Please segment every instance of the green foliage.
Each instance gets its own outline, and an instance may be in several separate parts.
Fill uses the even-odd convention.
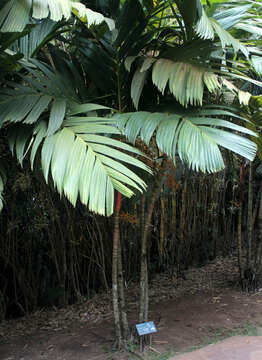
[[[147,185],[131,170],[125,164],[131,165],[150,172],[150,169],[139,160],[132,156],[125,153],[127,151],[139,155],[143,154],[134,147],[109,137],[116,134],[121,135],[110,119],[95,117],[79,117],[69,116],[65,121],[62,129],[50,136],[45,122],[40,122],[33,131],[33,135],[30,141],[31,151],[31,163],[32,169],[38,148],[42,142],[41,161],[46,182],[50,171],[55,185],[60,194],[64,193],[71,203],[75,206],[79,194],[82,203],[88,206],[90,210],[106,216],[113,214],[114,194],[114,188],[129,198],[134,193],[129,187],[142,191]],[[16,128],[10,144],[11,148],[16,150],[17,157],[21,163],[28,149],[26,145],[28,140],[28,130],[25,134],[23,126],[20,133]]]
[[[246,127],[255,133],[257,135],[251,139],[256,143],[258,150],[258,156],[261,160],[262,158],[262,140],[261,136],[262,118],[262,96],[252,96],[249,101],[248,106],[247,106],[242,109],[242,114],[250,121],[246,122]]]
[[[1,133],[9,142],[12,152],[28,173],[14,171],[15,163],[0,169],[0,208],[3,207],[4,183],[6,199],[12,201],[10,214],[3,213],[0,259],[0,312],[6,311],[7,298],[14,299],[13,305],[26,312],[44,304],[43,298],[60,305],[80,299],[101,286],[108,288],[108,276],[111,265],[112,244],[111,219],[104,219],[93,214],[109,215],[113,214],[115,189],[129,198],[134,194],[132,202],[123,202],[123,210],[120,214],[120,229],[126,260],[123,264],[128,280],[135,279],[138,271],[140,216],[145,218],[145,208],[138,194],[148,189],[143,199],[146,204],[152,195],[149,175],[145,183],[146,174],[152,173],[148,165],[158,164],[164,157],[168,167],[163,170],[161,198],[153,218],[152,253],[154,257],[151,266],[159,269],[166,266],[171,271],[194,264],[202,264],[220,252],[226,253],[233,246],[232,237],[238,206],[236,187],[238,173],[237,154],[251,160],[256,156],[256,146],[261,157],[261,99],[252,97],[254,84],[259,90],[261,70],[261,3],[251,1],[233,2],[208,1],[204,7],[200,1],[94,0],[80,2],[65,0],[12,0],[0,3],[0,113]],[[223,102],[230,90],[243,106],[240,111]],[[226,170],[215,176],[199,174],[193,171],[208,173],[222,170],[225,158],[229,161]],[[10,290],[8,273],[12,273],[13,285]],[[41,181],[41,174],[49,185],[49,190]],[[1,163],[8,150],[1,150]],[[65,198],[76,208],[74,212]],[[52,184],[60,196],[53,193]],[[138,148],[146,152],[147,157]]]
[[[58,27],[61,27],[61,24],[58,24],[48,19],[45,19],[40,22],[36,22],[32,27],[32,28],[28,30],[25,36],[22,36],[13,43],[11,48],[14,52],[23,54],[24,58],[28,60],[30,58],[34,56],[37,52],[39,50],[49,41],[56,35],[55,29]]]
[[[194,27],[199,19],[201,19],[203,10],[202,8],[201,1],[199,0],[184,0],[186,1],[180,0],[176,0],[175,2],[180,13],[183,19],[184,24],[186,31],[187,37],[187,41],[191,41],[193,37],[194,33]]]
[[[0,32],[22,32],[29,23],[34,19],[40,20],[48,18],[53,21],[56,22],[63,20],[63,19],[68,20],[70,17],[72,12],[84,22],[86,22],[90,25],[99,24],[104,21],[108,22],[109,27],[112,23],[101,14],[93,11],[87,8],[79,2],[72,0],[20,0],[12,0],[7,2],[0,10]]]
[[[148,145],[155,138],[158,148],[174,160],[178,156],[193,169],[210,172],[222,169],[224,164],[219,145],[250,159],[254,158],[256,146],[242,134],[252,136],[253,141],[258,133],[232,122],[243,122],[241,118],[231,111],[207,108],[183,110],[168,114],[151,111],[157,103],[161,106],[172,96],[182,107],[201,106],[218,96],[223,86],[239,96],[240,102],[246,103],[251,95],[238,88],[247,80],[260,86],[259,81],[249,77],[250,65],[248,44],[244,45],[228,31],[243,25],[252,12],[257,11],[257,3],[234,4],[232,9],[221,3],[217,6],[209,4],[205,10],[199,0],[193,2],[177,1],[162,1],[158,2],[133,0],[121,1],[92,1],[86,5],[73,1],[38,1],[20,2],[13,0],[0,7],[1,55],[4,70],[1,82],[0,101],[1,125],[8,126],[13,122],[10,143],[21,164],[26,155],[30,153],[32,168],[41,149],[41,161],[46,182],[50,174],[59,193],[65,194],[74,206],[78,197],[93,211],[109,215],[113,213],[114,189],[129,197],[136,191],[145,190],[145,182],[135,174],[135,168],[150,171],[138,158],[143,154],[122,141],[124,134],[133,144],[139,137]],[[258,75],[261,69],[261,55],[253,42],[251,62]],[[112,107],[117,108],[122,122],[119,130],[115,126]],[[237,61],[237,57],[241,51],[244,57]],[[131,113],[134,107],[143,111]],[[78,107],[79,113],[71,112]],[[74,23],[69,19],[74,15]]]
[[[175,62],[165,59],[161,59],[155,62],[152,73],[152,81],[162,93],[164,93],[167,83],[169,84],[169,89],[179,103],[186,107],[189,105],[202,105],[204,93],[204,86],[206,85],[211,92],[212,92],[220,88],[220,84],[216,75],[197,65],[184,62]]]
[[[153,136],[155,136],[157,145],[161,152],[166,153],[169,157],[175,161],[177,155],[194,170],[205,172],[213,172],[218,171],[224,168],[224,163],[218,144],[241,155],[253,160],[256,153],[256,145],[251,141],[234,133],[227,132],[223,129],[230,129],[242,133],[257,136],[254,132],[245,128],[227,121],[218,118],[226,115],[231,117],[238,118],[237,114],[222,109],[208,108],[209,107],[199,110],[189,111],[178,114],[168,113],[157,113],[141,112],[127,113],[122,115],[118,115],[120,128],[131,142],[135,143],[138,135],[148,146]]]
[[[13,0],[7,2],[0,12],[0,32],[19,32],[23,31],[27,24],[31,23],[30,22],[31,10],[32,12],[32,17],[36,19],[41,19],[46,18],[50,15],[50,19],[54,21],[60,21],[64,16],[67,20],[70,16],[71,12],[71,0],[60,1],[62,0],[50,1],[51,0],[46,1],[40,0],[41,1],[23,0]]]
[[[101,296],[101,291],[110,286],[112,239],[112,219],[96,215],[78,202],[75,208],[68,203],[64,196],[60,196],[51,186],[44,183],[40,168],[35,166],[35,171],[31,173],[29,162],[24,159],[23,170],[15,163],[7,151],[6,168],[8,176],[5,188],[5,206],[1,214],[0,245],[0,285],[2,293],[2,317],[16,316],[31,311],[44,306],[59,306],[69,303],[86,301],[94,295]],[[183,270],[192,265],[203,264],[214,258],[214,252],[228,254],[235,245],[232,230],[237,218],[237,205],[238,195],[235,189],[237,182],[239,169],[235,157],[231,154],[234,160],[233,164],[227,163],[227,171],[209,175],[196,173],[184,166],[178,159],[175,168],[171,160],[166,171],[161,197],[155,207],[152,223],[154,230],[152,238],[151,253],[150,274],[165,270],[163,278],[167,285],[174,281],[173,289],[184,280],[176,280],[177,269]],[[140,194],[130,200],[124,201],[120,216],[120,230],[125,260],[123,263],[127,287],[137,280],[139,268],[139,257],[141,225],[140,221],[142,210]],[[149,177],[149,189],[145,194],[146,207],[152,195],[152,177]],[[160,238],[160,225],[161,217],[164,221],[164,241],[161,253]],[[186,220],[183,230],[180,223],[184,206]],[[231,176],[232,166],[235,166],[236,177]],[[161,201],[164,201],[164,214],[161,210]],[[187,189],[184,201],[183,190]],[[176,200],[171,202],[174,195]]]

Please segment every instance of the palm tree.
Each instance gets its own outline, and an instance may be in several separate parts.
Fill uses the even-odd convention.
[[[41,21],[29,33],[38,39],[25,35],[20,44],[12,47],[26,52],[21,43],[31,42],[29,56],[36,55],[36,51],[53,37],[64,33],[61,44],[71,43],[65,52],[51,48],[48,59],[51,65],[30,59],[24,68],[28,75],[20,74],[22,82],[17,88],[17,81],[4,86],[0,107],[5,109],[2,116],[2,122],[10,121],[36,125],[27,129],[28,137],[31,136],[31,144],[35,144],[32,159],[42,140],[47,139],[55,152],[55,139],[64,136],[69,135],[67,130],[73,130],[75,136],[80,135],[74,131],[88,119],[76,119],[72,117],[89,111],[112,112],[112,103],[120,113],[132,108],[129,93],[131,79],[131,96],[135,106],[138,106],[140,96],[147,76],[152,75],[150,90],[153,82],[167,100],[171,92],[179,103],[185,107],[203,104],[205,84],[210,92],[221,87],[221,82],[228,84],[227,79],[215,73],[224,74],[220,67],[217,71],[213,69],[212,60],[217,58],[215,54],[207,64],[207,58],[219,49],[218,38],[212,41],[204,39],[213,36],[216,30],[221,41],[220,49],[228,44],[233,46],[233,50],[247,53],[247,49],[224,30],[216,21],[208,19],[200,2],[196,1],[196,6],[189,10],[185,2],[177,1],[175,9],[168,1],[161,1],[159,5],[143,8],[138,1],[125,1],[120,12],[115,19],[118,35],[114,38],[114,31],[104,27],[95,34],[87,28],[85,23],[70,32],[72,37],[68,39],[68,26],[63,22],[54,30],[54,24],[45,23],[45,32]],[[251,134],[248,130],[223,120],[215,120],[214,116],[236,116],[231,112],[209,109],[196,110],[182,108],[178,111],[175,101],[171,110],[162,106],[161,112],[155,110],[155,98],[142,107],[155,112],[137,112],[132,114],[118,115],[121,130],[127,130],[129,124],[134,133],[127,133],[129,140],[134,142],[144,124],[151,124],[150,130],[145,133],[146,126],[142,133],[142,139],[148,142],[156,129],[159,149],[174,159],[178,149],[178,155],[191,166],[197,170],[206,171],[215,171],[222,169],[223,161],[217,145],[221,145],[250,158],[254,157],[255,147],[248,139],[241,138],[236,146],[236,135],[216,128],[221,127]],[[81,9],[77,13],[84,22],[94,23],[92,10],[81,7],[74,2],[57,2],[56,12],[49,4],[50,17],[54,20],[68,19],[70,7]],[[51,173],[60,193],[65,189],[65,193],[75,205],[80,182],[76,174],[80,172],[83,164],[80,162],[73,182],[76,187],[72,189],[67,180],[60,179],[67,174],[65,166],[70,159],[69,154],[64,160],[59,180],[55,179],[56,175],[55,166],[51,166]],[[100,130],[91,130],[90,134],[98,133],[119,136],[120,132],[114,127],[114,120],[101,118],[93,113],[90,119],[95,129],[100,124]],[[10,25],[21,4],[14,1],[6,17],[8,1],[0,13],[2,20],[2,31],[15,29]],[[126,177],[120,187],[118,178],[113,181],[113,187],[127,195],[133,194],[123,183],[139,188],[146,186],[133,175],[131,183]],[[46,1],[36,10],[33,3],[33,18],[47,17]],[[100,200],[90,201],[90,209],[108,215],[112,214],[112,200],[106,211],[96,207]],[[94,100],[104,97],[103,103],[111,107],[107,108],[90,104],[90,91]],[[134,59],[138,65],[133,77],[126,71],[125,66],[130,67]],[[138,166],[143,167],[142,163],[124,154],[122,160]],[[240,71],[232,66],[226,76],[246,77],[235,73]],[[49,108],[48,122],[45,133],[45,123],[38,123]],[[161,22],[168,15],[176,20],[172,26]],[[104,140],[96,136],[100,149],[103,155],[108,154],[108,149],[101,150],[101,143],[105,144]],[[119,146],[116,139],[107,138],[107,146]],[[206,155],[197,159],[195,152],[195,148],[200,148]],[[47,180],[51,157],[43,167]],[[72,142],[80,153],[83,150],[74,137]],[[166,135],[170,135],[170,127],[174,128],[173,137],[167,141]],[[131,151],[130,147],[122,143],[119,147],[123,150]],[[81,200],[87,204],[89,198],[81,193]],[[23,159],[25,144],[18,155],[19,159]],[[209,29],[212,35],[204,33],[204,23]],[[112,198],[112,187],[105,193]],[[172,36],[163,34],[164,30],[170,30]],[[80,131],[86,135],[88,130],[82,127]],[[162,114],[163,110],[170,112],[168,116]],[[156,20],[160,21],[160,26],[156,29]],[[164,91],[169,81],[169,91]],[[68,52],[75,55],[69,59]],[[53,12],[61,15],[54,18]],[[29,15],[30,7],[24,11]],[[189,144],[194,137],[195,144]],[[109,181],[106,175],[104,185]],[[120,156],[116,151],[114,158]],[[173,142],[175,137],[178,148]],[[155,97],[162,95],[156,92]],[[88,17],[88,9],[92,15]],[[78,80],[74,82],[73,76]]]
[[[139,136],[149,147],[154,137],[159,150],[175,160],[177,155],[194,170],[206,172],[216,171],[224,167],[223,160],[218,145],[223,146],[239,153],[234,147],[233,143],[238,146],[240,142],[233,140],[235,134],[226,133],[218,127],[233,129],[236,125],[217,118],[222,116],[236,118],[237,114],[233,110],[223,109],[219,106],[205,106],[201,108],[192,108],[193,105],[202,105],[205,101],[207,90],[212,93],[220,91],[221,83],[238,95],[240,102],[247,103],[251,95],[237,88],[230,78],[246,79],[246,69],[239,67],[240,63],[228,60],[232,53],[242,52],[247,66],[249,49],[231,36],[217,19],[227,20],[226,24],[228,28],[239,22],[242,18],[244,11],[249,10],[252,5],[245,6],[245,9],[237,7],[239,12],[228,15],[228,9],[224,10],[220,8],[218,14],[214,13],[214,18],[208,18],[203,8],[198,4],[195,9],[195,16],[190,17],[188,3],[176,1],[176,10],[170,5],[171,9],[165,8],[161,10],[164,20],[169,12],[174,13],[177,9],[181,12],[175,16],[177,20],[173,29],[163,33],[170,35],[170,40],[164,42],[147,49],[146,53],[128,57],[125,61],[127,69],[131,69],[134,62],[136,66],[131,86],[131,94],[134,106],[138,108],[140,98],[146,81],[152,81],[162,94],[162,105],[152,107],[156,111],[160,109],[166,113],[156,112],[142,112],[128,113],[120,115],[120,126],[130,141],[134,143]],[[146,234],[142,242],[140,289],[140,321],[147,321],[148,308],[147,269]],[[168,104],[165,103],[170,92],[183,107],[172,101]],[[158,33],[159,38],[164,31],[160,25]],[[155,204],[152,196],[151,207]],[[151,221],[150,217],[147,223]]]
[[[21,164],[28,153],[33,168],[36,158],[41,158],[41,164],[46,182],[51,177],[59,193],[64,194],[74,206],[78,198],[92,211],[109,216],[114,212],[114,190],[128,197],[147,188],[142,175],[138,176],[138,169],[149,172],[149,167],[142,161],[143,153],[123,139],[135,144],[138,137],[150,146],[154,142],[160,151],[175,161],[178,156],[193,169],[204,172],[220,171],[224,165],[220,145],[252,161],[256,152],[256,144],[244,135],[256,137],[255,129],[246,127],[246,121],[235,108],[220,105],[218,100],[226,89],[238,96],[240,102],[247,104],[251,95],[240,88],[247,80],[257,86],[262,84],[248,75],[254,63],[258,71],[261,55],[253,42],[251,61],[249,48],[230,34],[245,25],[246,15],[256,10],[259,5],[253,2],[243,5],[234,2],[233,11],[213,0],[205,9],[199,1],[140,1],[136,0],[116,1],[113,7],[107,0],[99,7],[95,1],[88,2],[89,9],[80,3],[72,1],[18,1],[6,2],[0,7],[0,54],[5,72],[1,79],[0,110],[2,124],[10,128],[10,146]],[[117,271],[119,238],[115,235],[114,252],[114,271]],[[140,308],[149,306],[146,294]],[[117,231],[117,213],[114,225]],[[143,279],[147,279],[147,275],[142,273]]]

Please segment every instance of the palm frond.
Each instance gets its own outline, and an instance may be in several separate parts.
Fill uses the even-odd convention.
[[[242,4],[238,2],[232,3],[228,4],[224,3],[219,5],[221,6],[215,10],[212,14],[208,14],[213,18],[226,30],[230,29],[245,18],[246,17],[248,12],[252,7],[253,6],[252,2],[250,2]]]
[[[193,37],[194,31],[194,26],[201,16],[202,14],[202,8],[201,1],[199,0],[183,0],[185,1],[176,0],[175,2],[178,8],[183,20],[184,25],[186,30],[187,38],[188,41],[191,41]]]
[[[232,46],[236,54],[240,50],[247,57],[249,53],[247,47],[243,45],[240,41],[236,39],[226,30],[223,27],[218,20],[208,17],[203,9],[202,15],[196,27],[196,31],[198,35],[202,38],[208,40],[206,39],[214,40],[216,34],[220,40],[223,50],[227,46]]]
[[[7,122],[22,122],[25,124],[33,124],[48,110],[50,110],[49,117],[49,121],[48,134],[52,134],[59,129],[65,117],[66,111],[73,103],[79,102],[79,90],[73,87],[73,78],[65,76],[59,72],[55,71],[45,64],[35,60],[31,60],[31,63],[35,65],[35,68],[27,68],[29,74],[22,77],[23,83],[11,82],[6,82],[0,91],[0,119],[1,123]]]
[[[144,70],[143,71],[142,67],[139,67],[136,71],[132,79],[131,88],[131,97],[133,101],[135,107],[137,110],[142,91],[145,83],[148,72],[148,69]]]
[[[25,59],[28,59],[37,52],[37,50],[41,48],[49,37],[56,27],[56,24],[53,20],[45,19],[35,25],[28,34],[18,39],[12,44],[11,48],[14,52],[23,54]]]
[[[242,30],[248,33],[252,34],[256,36],[262,36],[262,24],[256,23],[258,22],[253,22],[248,19],[249,20],[245,21],[239,23],[234,26],[237,29]]]
[[[262,56],[258,56],[255,55],[251,56],[251,62],[255,71],[261,76],[262,76]]]
[[[117,115],[119,127],[129,140],[134,143],[139,136],[147,145],[155,135],[157,147],[175,161],[177,155],[193,169],[205,172],[214,172],[220,170],[224,167],[224,162],[219,147],[222,146],[243,156],[251,160],[253,159],[256,153],[256,145],[250,140],[238,134],[246,134],[256,136],[255,133],[243,127],[221,119],[218,117],[226,114],[222,109],[213,109],[205,108],[194,113],[188,112],[176,114],[140,112]],[[227,115],[233,117],[238,117],[235,113],[227,111]],[[224,129],[229,129],[237,132],[232,133]]]
[[[88,8],[83,4],[79,2],[73,2],[72,5],[72,11],[81,21],[85,23],[89,26],[96,25],[100,24],[105,21],[108,26],[109,30],[112,31],[115,27],[115,22],[111,19],[104,16],[100,13],[92,10]]]
[[[154,63],[152,74],[152,81],[163,94],[168,82],[169,86],[169,90],[180,103],[185,107],[189,104],[194,105],[202,105],[203,98],[204,86],[206,85],[209,91],[212,92],[220,88],[221,86],[217,75],[216,75],[207,69],[198,65],[185,62],[176,62],[166,59],[159,59]]]
[[[0,32],[19,32],[23,31],[26,25],[30,23],[30,18],[42,20],[48,18],[51,20],[56,22],[64,19],[66,20],[70,18],[72,12],[82,20],[88,23],[88,25],[99,24],[104,21],[106,21],[111,30],[115,24],[109,19],[105,18],[102,14],[92,11],[79,2],[68,0],[9,0],[0,11]]]
[[[248,76],[232,66],[228,68],[225,64],[221,69],[212,68],[212,66],[207,66],[204,62],[199,59],[199,65],[195,59],[190,60],[186,57],[184,60],[176,61],[164,58],[157,59],[154,63],[152,71],[152,81],[163,95],[168,84],[169,90],[180,104],[186,107],[189,105],[202,105],[203,101],[205,87],[212,93],[218,90],[223,86],[227,87],[231,91],[238,96],[240,103],[247,103],[251,95],[247,92],[241,91],[238,87],[229,81],[228,78],[233,80],[237,79],[241,82],[249,82],[259,87],[262,87],[262,82],[254,79]],[[256,59],[256,67],[259,71],[261,63],[260,59]],[[237,67],[238,64],[234,63]]]
[[[121,136],[120,131],[115,127],[112,119],[93,117],[80,117],[70,116],[65,120],[61,129],[52,135],[47,136],[47,124],[43,121],[35,126],[33,133],[23,128],[16,135],[10,147],[15,147],[16,153],[20,163],[30,149],[31,166],[33,167],[36,154],[42,144],[41,156],[42,168],[47,183],[50,173],[55,186],[60,194],[64,194],[74,206],[78,197],[83,204],[88,205],[90,210],[100,214],[109,216],[113,213],[114,197],[114,188],[129,198],[134,194],[134,190],[142,192],[146,187],[145,183],[131,168],[139,168],[150,173],[150,169],[136,157],[144,155],[132,146],[113,138],[112,135]]]
[[[262,126],[262,95],[258,96],[252,96],[249,101],[248,106],[246,106],[242,109],[244,116],[246,116],[249,121],[246,123],[246,127],[251,130],[257,134],[257,136],[252,138],[253,141],[257,144],[258,152],[258,156],[261,160],[262,158],[262,139],[261,137],[260,130]]]
[[[32,12],[32,18],[39,19],[44,19],[48,17],[54,21],[58,21],[63,18],[68,19],[71,14],[71,7],[72,5],[70,0],[12,0],[7,2],[5,6],[1,9],[0,14],[0,32],[19,32],[23,31],[25,27],[30,21],[30,16]]]

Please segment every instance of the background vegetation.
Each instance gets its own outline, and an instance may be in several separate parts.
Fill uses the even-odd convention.
[[[111,286],[113,219],[93,214],[80,204],[75,209],[64,199],[60,199],[56,192],[42,181],[40,174],[32,173],[29,167],[23,170],[14,163],[11,170],[12,177],[7,179],[5,200],[9,203],[8,208],[4,208],[1,217],[1,318],[19,316],[43,306],[60,306],[85,300],[100,291],[108,290]],[[169,173],[160,192],[152,217],[152,229],[149,241],[150,253],[150,276],[162,271],[169,272],[170,278],[183,275],[183,271],[191,266],[201,266],[219,256],[235,255],[237,250],[237,229],[239,206],[239,160],[231,158],[235,162],[222,173],[211,175],[203,175],[194,173],[181,165],[176,168],[170,163]],[[151,185],[145,196],[123,202],[123,207],[120,213],[120,231],[123,250],[123,262],[126,285],[139,279],[140,262],[141,222],[146,213],[152,190]],[[254,226],[253,241],[258,240],[258,207],[261,196],[261,174],[256,174],[253,184],[254,190],[253,222]],[[248,179],[246,176],[244,196],[243,225],[244,249],[247,245],[247,217]]]
[[[124,288],[131,281],[140,281],[139,321],[146,321],[148,316],[148,282],[155,272],[166,271],[172,276],[184,276],[183,271],[191,266],[200,266],[213,259],[237,252],[241,287],[249,291],[257,289],[262,263],[261,139],[260,134],[262,116],[261,77],[262,70],[261,33],[261,1],[206,2],[194,1],[70,1],[56,0],[51,7],[50,2],[5,1],[0,7],[0,78],[1,160],[0,201],[2,206],[0,248],[0,318],[22,315],[41,306],[53,305],[60,306],[84,300],[97,292],[112,288],[117,343],[128,337],[128,326],[125,309]]]

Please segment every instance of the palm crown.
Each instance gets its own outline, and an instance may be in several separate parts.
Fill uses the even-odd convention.
[[[46,182],[50,174],[59,193],[64,193],[74,205],[78,198],[93,211],[108,215],[113,213],[114,189],[129,197],[136,191],[143,191],[146,185],[135,169],[151,170],[142,160],[144,155],[137,148],[126,143],[123,136],[134,144],[139,137],[149,145],[153,139],[161,152],[165,153],[175,161],[177,155],[194,169],[208,172],[219,171],[224,165],[219,145],[252,160],[256,153],[256,128],[234,108],[222,107],[217,101],[218,94],[229,91],[237,95],[242,103],[248,104],[251,94],[240,89],[247,81],[255,86],[260,86],[258,79],[250,74],[250,69],[257,75],[261,69],[261,55],[256,46],[261,25],[257,20],[256,12],[261,5],[253,2],[233,2],[232,7],[213,1],[205,10],[200,1],[178,1],[143,1],[133,0],[109,2],[88,2],[89,9],[82,3],[71,1],[7,1],[0,10],[0,54],[4,71],[1,80],[0,109],[2,124],[11,125],[10,145],[21,163],[29,151],[32,168],[39,151]],[[236,34],[240,31],[245,41],[241,42],[229,33]],[[246,22],[252,17],[252,25]]]

